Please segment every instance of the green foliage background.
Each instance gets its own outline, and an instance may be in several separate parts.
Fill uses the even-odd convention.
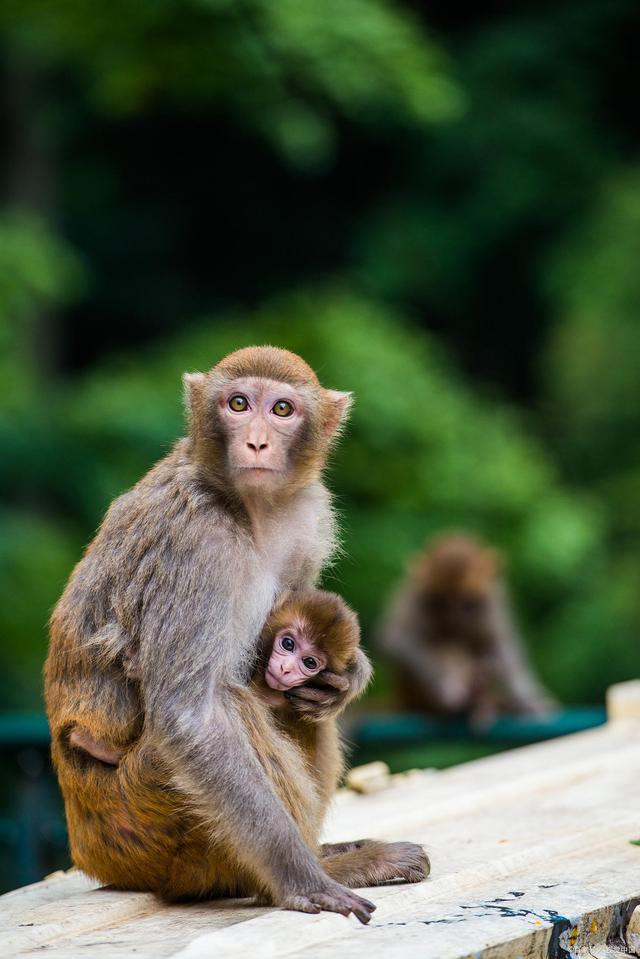
[[[6,708],[38,708],[48,612],[111,498],[135,481],[182,431],[181,373],[209,367],[228,351],[253,342],[274,342],[302,353],[328,386],[356,392],[352,423],[330,470],[343,520],[345,551],[326,578],[357,607],[368,631],[408,556],[431,532],[450,527],[473,529],[502,547],[525,634],[545,681],[566,701],[598,700],[609,683],[640,674],[639,606],[640,358],[640,176],[637,116],[626,73],[639,24],[634,5],[625,1],[531,5],[461,21],[443,4],[426,11],[398,0],[244,0],[140,0],[97,8],[79,0],[5,2],[0,13],[0,40],[5,51],[5,202],[0,227],[0,693]]]

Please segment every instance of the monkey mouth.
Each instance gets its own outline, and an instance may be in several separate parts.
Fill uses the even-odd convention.
[[[272,672],[268,668],[265,672],[265,679],[269,687],[277,691],[285,692],[289,687],[289,686],[282,684]]]
[[[256,475],[280,472],[277,468],[269,466],[237,465],[235,468],[238,473],[246,475]]]

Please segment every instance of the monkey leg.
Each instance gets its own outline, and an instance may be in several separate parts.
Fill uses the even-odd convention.
[[[172,900],[251,895],[259,886],[256,879],[238,863],[227,846],[212,839],[210,829],[190,806],[187,796],[171,783],[171,778],[152,752],[139,743],[125,752],[118,766],[108,765],[85,753],[70,756],[66,747],[56,747],[56,763],[65,803],[71,852],[74,864],[88,874],[119,889],[153,892],[163,898]]]
[[[408,842],[387,843],[374,840],[360,840],[352,843],[329,845],[323,847],[322,864],[325,871],[334,879],[344,885],[357,888],[380,885],[397,879],[407,882],[418,882],[427,878],[430,871],[429,858],[421,846]]]
[[[170,778],[152,754],[139,743],[125,751],[118,765],[109,765],[75,746],[76,740],[70,739],[54,742],[53,753],[65,804],[71,853],[74,864],[91,876],[121,889],[152,891],[161,894],[177,885],[179,892],[198,894],[200,890],[193,876],[183,872],[174,877],[175,865],[185,847],[193,843],[192,831],[198,826],[181,793],[170,784]]]
[[[171,775],[143,740],[125,750],[117,766],[101,760],[85,749],[85,737],[75,731],[54,738],[53,754],[65,804],[73,863],[96,879],[122,889],[151,891],[169,900],[221,896],[246,896],[264,893],[263,885],[248,867],[239,862],[227,824],[214,818],[208,822],[193,807],[186,795],[172,783]],[[238,706],[250,739],[274,789],[296,823],[310,847],[316,849],[323,806],[300,749],[274,728],[270,714],[244,690],[238,697]]]

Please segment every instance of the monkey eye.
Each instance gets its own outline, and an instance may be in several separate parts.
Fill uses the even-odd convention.
[[[295,646],[295,641],[289,636],[284,636],[281,641],[281,645],[285,650],[290,652],[294,650]]]
[[[315,658],[310,656],[306,656],[308,657],[304,657],[302,661],[305,667],[306,668],[311,671],[317,669],[318,664]]]
[[[238,394],[231,397],[228,402],[228,407],[235,412],[241,412],[245,411],[249,408],[249,404],[247,398],[240,394]]]
[[[279,400],[273,405],[272,412],[279,417],[287,417],[291,416],[294,410],[293,406],[288,400]]]

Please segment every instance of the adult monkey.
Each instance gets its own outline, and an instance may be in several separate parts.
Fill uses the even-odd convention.
[[[127,888],[150,889],[167,896],[258,894],[283,907],[309,912],[336,911],[368,921],[374,906],[331,878],[334,855],[321,863],[317,855],[317,795],[296,745],[278,733],[267,707],[247,688],[261,626],[282,590],[312,587],[334,544],[334,527],[328,495],[320,473],[349,405],[350,395],[322,389],[314,372],[297,355],[270,347],[254,347],[232,353],[206,374],[187,375],[191,432],[133,488],[112,504],[95,539],[76,568],[52,616],[50,652],[45,670],[45,693],[53,740],[53,755],[65,801],[74,862],[103,881]],[[426,874],[429,864],[420,846],[371,844],[367,869],[363,871],[363,845],[353,846],[354,873],[348,871],[349,846],[340,857],[340,878],[354,886],[394,876],[416,878],[416,862]],[[318,702],[317,690],[292,689],[290,699],[325,715],[332,704],[338,712],[366,675],[355,663],[350,688],[327,686]],[[74,747],[74,739],[105,742],[127,753],[116,769]],[[93,822],[96,794],[110,813]],[[183,796],[183,816],[174,812]]]

